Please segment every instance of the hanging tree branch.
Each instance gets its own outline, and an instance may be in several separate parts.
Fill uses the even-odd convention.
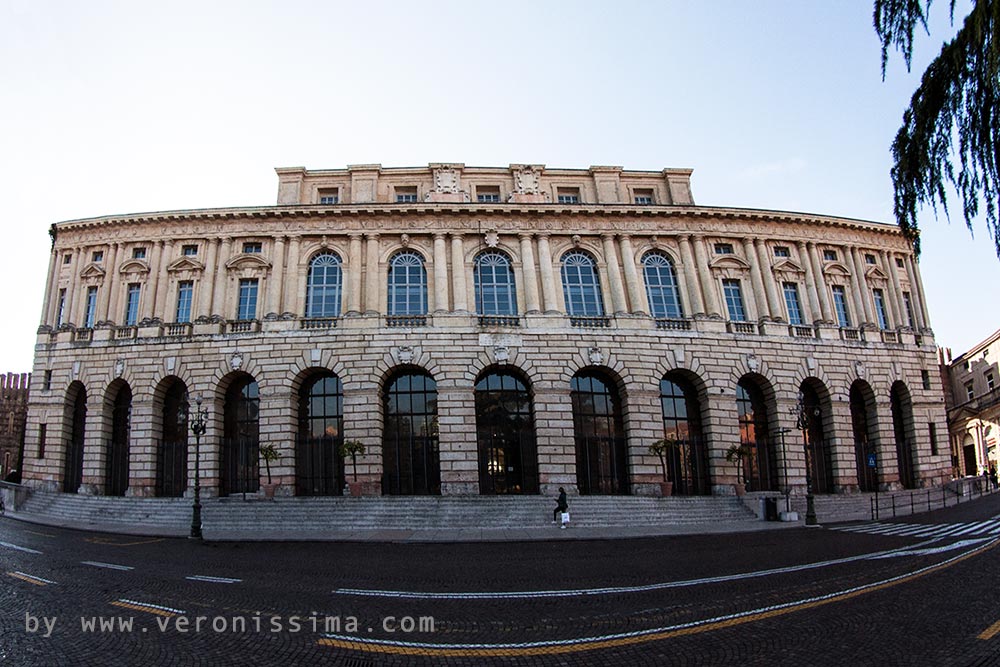
[[[963,216],[970,232],[983,204],[988,232],[1000,258],[1000,227],[997,207],[1000,196],[1000,22],[1000,0],[976,0],[962,27],[925,71],[919,87],[914,93],[892,146],[894,163],[891,172],[894,190],[894,213],[898,224],[919,253],[918,207],[929,204],[936,214],[938,205],[948,214],[948,185],[953,186],[962,200]],[[882,65],[884,78],[888,49],[892,46],[901,52],[909,70],[912,53],[913,33],[918,24],[926,29],[926,16],[932,0],[875,0],[874,25],[882,44]],[[958,158],[957,175],[953,161],[956,153]]]

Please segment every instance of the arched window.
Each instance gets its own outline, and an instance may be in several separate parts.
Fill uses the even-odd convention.
[[[181,497],[187,487],[187,462],[188,412],[187,389],[184,383],[178,379],[174,379],[165,393],[162,408],[162,437],[158,443],[157,462],[156,495],[162,497]]]
[[[874,417],[875,409],[875,400],[874,393],[869,385],[862,380],[856,380],[850,388],[849,399],[855,445],[856,461],[859,487],[862,492],[873,492],[878,486],[878,460],[874,458],[875,466],[869,466],[869,457],[877,457],[876,444],[877,425]]]
[[[664,438],[678,443],[666,456],[669,480],[674,483],[673,492],[677,495],[702,495],[710,493],[707,460],[707,449],[702,436],[700,406],[695,388],[676,372],[665,376],[660,383],[660,395]]]
[[[476,305],[477,313],[481,315],[517,315],[517,305],[514,275],[509,258],[500,252],[491,251],[480,254],[476,259],[474,275],[476,296]]]
[[[306,317],[313,318],[336,317],[341,313],[342,275],[341,259],[332,252],[326,251],[315,256],[310,263],[307,282],[306,305]]]
[[[299,434],[296,453],[297,475],[296,479],[297,495],[340,495],[344,486],[344,467],[338,451],[343,439],[343,394],[341,380],[331,372],[315,376],[303,383],[299,396]]]
[[[891,387],[890,396],[891,409],[896,447],[897,464],[900,484],[906,489],[916,488],[913,451],[913,423],[912,405],[908,390],[903,382],[896,381]]]
[[[650,252],[643,259],[643,269],[651,317],[662,318],[679,319],[683,317],[683,313],[679,299],[677,278],[672,262],[666,255],[656,252]]]
[[[112,434],[105,463],[105,490],[107,496],[124,496],[128,487],[130,430],[132,393],[128,385],[123,383],[119,388],[114,399],[112,414]]]
[[[259,395],[258,384],[248,375],[241,375],[231,383],[226,394],[224,409],[224,420],[222,488],[220,493],[227,495],[242,493],[256,493],[259,489]]]
[[[604,310],[602,294],[594,260],[584,252],[572,251],[563,256],[562,263],[562,273],[564,292],[564,297],[567,314],[573,317],[604,317]]]
[[[440,469],[438,444],[437,395],[435,380],[424,372],[408,370],[395,375],[387,382],[383,397],[384,422],[383,439],[383,493],[391,495],[440,495]]]
[[[86,390],[80,382],[74,382],[71,386],[68,395],[68,407],[72,421],[70,436],[64,460],[63,481],[63,491],[67,493],[77,493],[82,482],[84,443],[87,411],[86,402]]]
[[[405,251],[396,254],[390,261],[388,279],[388,315],[422,315],[427,313],[427,280],[423,257],[416,253],[411,251]]]
[[[742,378],[738,384],[736,393],[741,446],[748,450],[748,455],[742,458],[742,475],[749,491],[772,491],[777,490],[776,462],[768,435],[769,431],[769,423],[766,405],[760,387],[749,378]]]
[[[578,487],[581,494],[614,494],[625,495],[629,493],[629,484],[627,466],[627,447],[621,406],[617,390],[602,374],[596,371],[582,371],[571,379],[571,397],[573,412]]]
[[[517,375],[505,370],[489,372],[475,384],[476,421],[479,456],[481,494],[538,493],[538,467],[530,397],[527,387]]]

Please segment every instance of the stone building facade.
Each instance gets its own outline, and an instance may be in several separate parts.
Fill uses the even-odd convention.
[[[1000,362],[1000,329],[968,351],[953,359],[950,349],[941,351],[942,376],[946,384],[945,389],[948,423],[954,476],[976,475],[992,467],[997,468],[1000,462]]]
[[[10,473],[21,469],[20,464],[24,442],[30,378],[30,374],[8,373],[0,376],[0,480],[5,479]]]
[[[48,283],[36,351],[26,448],[28,483],[54,491],[137,496],[189,493],[198,446],[202,482],[209,494],[257,493],[269,481],[259,448],[272,443],[280,454],[269,470],[278,494],[337,495],[356,477],[353,491],[369,494],[463,494],[550,493],[559,485],[586,494],[656,494],[665,471],[680,494],[730,494],[739,489],[831,493],[938,484],[949,476],[949,452],[936,441],[945,416],[933,336],[913,250],[893,225],[817,215],[694,205],[689,170],[550,169],[538,164],[488,168],[435,163],[418,169],[359,165],[337,170],[280,169],[277,205],[113,216],[55,223]],[[203,397],[208,429],[198,444],[191,434],[195,396]],[[354,467],[337,453],[344,440],[365,445]],[[658,438],[671,443],[663,460],[648,451]]]

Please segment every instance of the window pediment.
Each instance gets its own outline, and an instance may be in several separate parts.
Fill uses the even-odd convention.
[[[750,266],[748,262],[734,255],[721,255],[713,258],[709,263],[710,267],[714,270],[749,270]]]
[[[824,274],[830,276],[835,276],[846,277],[851,275],[850,271],[844,264],[837,262],[833,262],[825,265],[823,269]]]
[[[80,273],[80,278],[84,280],[90,280],[103,281],[106,275],[106,271],[99,265],[95,263],[89,263]]]
[[[271,263],[257,254],[240,254],[229,260],[226,264],[226,268],[231,271],[245,271],[249,270],[268,271],[271,267]]]
[[[135,274],[148,274],[150,270],[149,266],[146,261],[135,259],[130,259],[124,262],[123,262],[119,269],[119,273],[122,275]]]
[[[186,271],[197,272],[202,272],[204,269],[204,265],[200,262],[193,260],[189,257],[181,257],[168,265],[167,270],[170,273],[174,273]]]
[[[805,271],[801,265],[790,259],[784,258],[773,265],[773,270],[775,274],[781,274],[799,276],[804,275]]]
[[[865,274],[867,278],[871,280],[882,281],[887,281],[888,277],[881,269],[876,266],[871,266],[866,270]]]

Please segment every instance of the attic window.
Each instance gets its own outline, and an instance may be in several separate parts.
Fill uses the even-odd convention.
[[[823,251],[823,257],[824,261],[837,261],[838,258],[836,250],[827,249]]]
[[[714,247],[715,254],[720,255],[729,255],[734,254],[734,248],[732,244],[728,243],[716,243]]]
[[[774,251],[774,256],[781,258],[786,258],[790,257],[790,252],[788,246],[775,246]]]
[[[654,205],[653,190],[651,189],[636,189],[634,192],[634,203],[637,205]]]
[[[339,188],[320,188],[318,191],[319,199],[319,203],[328,205],[339,204]]]
[[[395,188],[395,199],[397,203],[417,203],[417,190],[416,186],[400,186]]]
[[[243,254],[260,254],[262,251],[262,244],[259,242],[248,242],[243,244]]]

